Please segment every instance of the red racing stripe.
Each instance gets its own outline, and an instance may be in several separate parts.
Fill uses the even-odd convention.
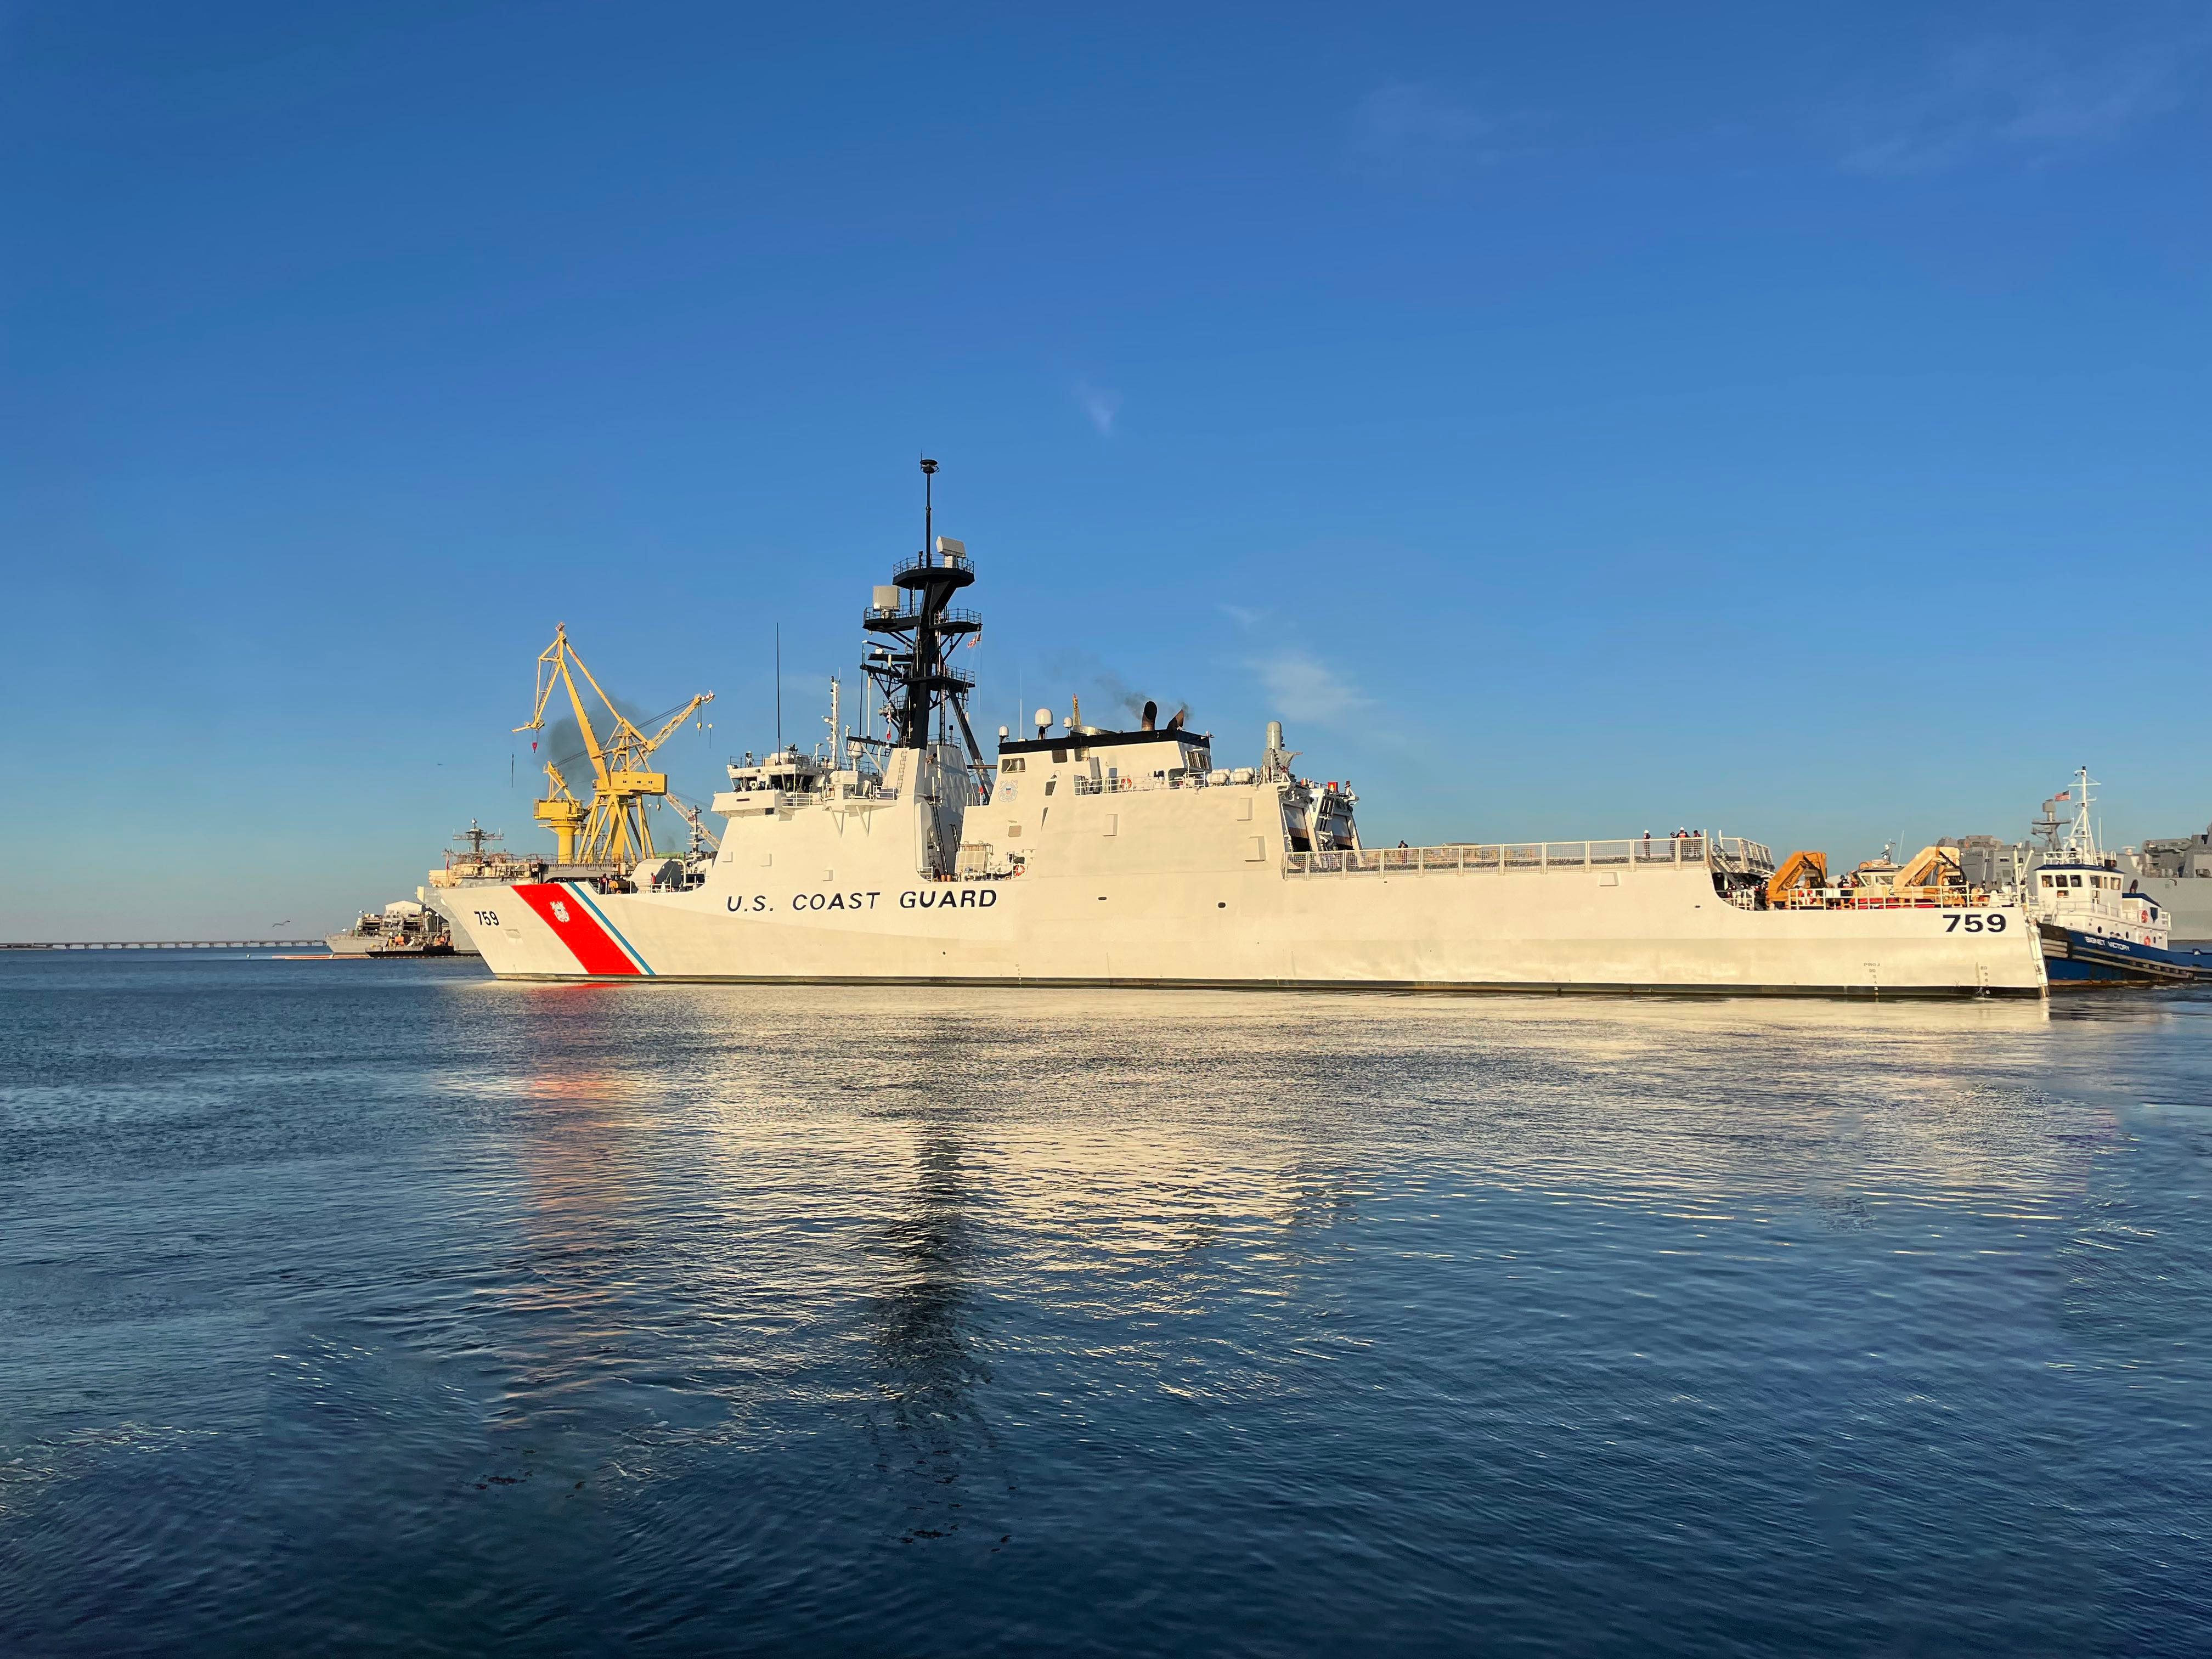
[[[641,970],[608,934],[581,901],[559,884],[514,884],[514,890],[545,921],[568,948],[586,973],[596,975],[636,975]]]

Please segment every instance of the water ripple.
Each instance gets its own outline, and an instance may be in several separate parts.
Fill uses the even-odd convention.
[[[21,1652],[295,1650],[1000,1652],[2198,1652],[2212,1645],[2203,1544],[2212,1507],[2203,1421],[2212,1303],[2212,1101],[2201,997],[1954,1007],[837,988],[501,986],[464,965],[0,960],[0,1644]]]

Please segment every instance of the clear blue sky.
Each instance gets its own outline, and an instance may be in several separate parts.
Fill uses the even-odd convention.
[[[711,687],[716,729],[678,748],[678,785],[711,788],[714,756],[769,741],[771,626],[782,623],[787,731],[811,738],[827,673],[855,659],[866,590],[919,542],[917,454],[940,458],[939,530],[966,538],[981,572],[982,726],[1121,683],[1192,707],[1237,761],[1279,714],[1316,775],[1353,780],[1369,839],[1613,835],[1695,823],[1856,859],[1893,836],[2017,831],[2075,764],[2097,768],[2119,836],[2186,832],[2212,817],[2208,656],[2212,12],[2198,6],[1565,7],[1041,9],[514,5],[101,5],[70,1],[0,8],[2,690],[7,694],[0,935],[157,934],[334,922],[410,889],[472,814],[532,845],[524,719],[534,654],[562,619],[612,690],[649,709]]]

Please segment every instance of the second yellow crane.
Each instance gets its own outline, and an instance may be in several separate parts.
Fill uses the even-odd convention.
[[[547,761],[548,795],[533,804],[533,815],[555,833],[560,864],[612,865],[626,870],[654,852],[647,808],[668,794],[666,773],[647,769],[647,762],[665,740],[714,696],[711,691],[696,696],[648,735],[621,713],[577,655],[562,623],[538,659],[532,719],[515,731],[541,731],[548,702],[557,686],[565,692],[592,772],[593,789],[589,805],[578,799],[552,758]],[[605,713],[596,725],[578,684],[580,680],[594,693]]]

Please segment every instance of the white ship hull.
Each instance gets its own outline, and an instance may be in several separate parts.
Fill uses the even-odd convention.
[[[1651,992],[1883,995],[2043,992],[2045,981],[2037,933],[2015,908],[1991,907],[1979,919],[2008,924],[2001,935],[1946,934],[1955,911],[1743,912],[1717,900],[1702,868],[1679,874],[1634,874],[1609,892],[1565,872],[1497,878],[1449,892],[1445,876],[1346,878],[1357,891],[1271,895],[1254,884],[1158,882],[1127,887],[1105,901],[1121,914],[1101,917],[1082,908],[1081,884],[1027,879],[999,891],[989,908],[902,912],[891,907],[917,890],[875,893],[875,907],[831,916],[795,912],[787,893],[770,912],[730,911],[730,894],[592,894],[583,888],[462,890],[452,900],[489,969],[501,977],[546,980],[617,978],[1525,991]],[[529,900],[540,895],[585,919],[563,928],[546,921]],[[599,951],[574,938],[586,927],[606,940]]]
[[[1706,860],[1670,862],[1671,843],[1573,843],[1536,868],[1459,852],[1455,868],[1358,868],[1425,854],[1296,856],[1247,831],[1277,811],[1278,789],[1259,785],[1056,799],[1060,818],[1032,839],[1022,874],[995,878],[930,879],[915,875],[919,807],[837,811],[828,802],[732,817],[703,884],[684,891],[596,892],[588,883],[465,884],[441,893],[444,910],[496,975],[520,979],[678,979],[1583,992],[1680,992],[1851,995],[2043,994],[2048,982],[2036,930],[2017,907],[1818,910],[1746,909],[1720,896]],[[1212,868],[1130,868],[1155,860]],[[969,805],[968,820],[1013,808]]]

